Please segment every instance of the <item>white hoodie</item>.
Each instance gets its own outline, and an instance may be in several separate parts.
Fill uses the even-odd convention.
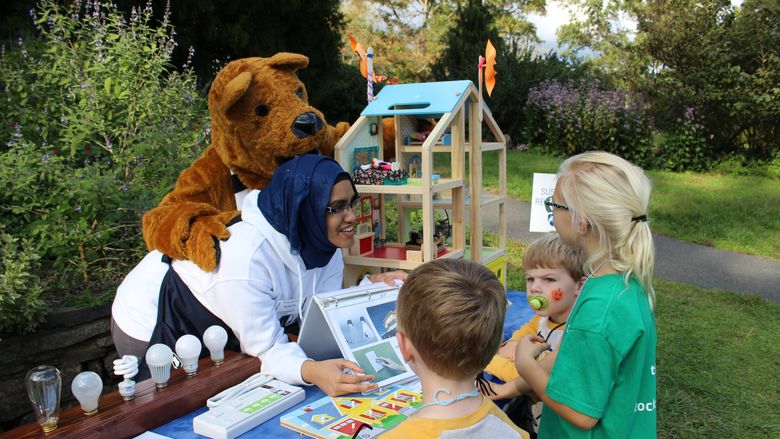
[[[300,255],[293,255],[287,238],[269,224],[257,206],[258,190],[248,194],[242,207],[242,221],[230,227],[231,237],[221,244],[221,258],[218,269],[206,273],[190,261],[174,261],[172,266],[197,299],[209,310],[227,324],[234,332],[244,353],[259,357],[262,362],[261,371],[289,384],[306,384],[300,376],[301,365],[308,358],[297,344],[289,342],[279,321],[283,316],[292,315],[289,323],[299,316],[308,298],[315,293],[341,289],[344,268],[341,251],[337,250],[328,264],[324,267],[307,270]],[[168,266],[161,261],[162,253],[153,250],[128,275],[119,287],[112,308],[112,315],[118,326],[128,335],[139,340],[150,340],[156,322],[157,304],[161,283]]]

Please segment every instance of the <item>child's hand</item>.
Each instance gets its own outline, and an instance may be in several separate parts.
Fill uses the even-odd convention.
[[[498,355],[499,355],[508,359],[514,361],[515,357],[515,354],[518,344],[516,341],[509,341],[503,345],[499,348]]]
[[[490,383],[491,388],[494,393],[486,394],[484,395],[495,401],[497,400],[508,399],[512,398],[518,395],[515,385],[511,382],[507,382],[502,384]]]
[[[373,283],[383,282],[390,286],[401,286],[408,276],[407,272],[400,270],[393,271],[373,274],[369,276],[369,280]]]
[[[545,343],[543,338],[537,335],[526,335],[519,341],[515,355],[515,365],[518,371],[521,371],[525,368],[527,368],[535,362],[535,360],[539,355],[550,347],[549,343]]]

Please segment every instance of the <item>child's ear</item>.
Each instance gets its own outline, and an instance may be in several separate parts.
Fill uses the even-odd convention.
[[[579,295],[582,289],[587,278],[588,277],[584,276],[577,282],[577,286],[576,290],[575,295]]]
[[[412,359],[413,356],[411,354],[413,349],[411,349],[412,346],[410,341],[405,335],[402,331],[397,331],[396,336],[399,346],[400,351],[405,362],[409,363]]]
[[[580,235],[585,235],[591,231],[592,227],[590,222],[585,218],[580,218],[578,223],[578,227],[577,230]]]

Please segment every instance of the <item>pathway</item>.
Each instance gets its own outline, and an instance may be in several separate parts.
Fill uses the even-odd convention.
[[[669,280],[688,283],[706,288],[715,288],[728,291],[758,295],[776,303],[780,303],[780,260],[745,255],[656,235],[654,239],[656,248],[656,257],[655,276]],[[506,204],[507,226],[507,238],[529,243],[544,233],[529,233],[530,204],[510,198]],[[497,217],[493,209],[485,209],[482,221],[486,230],[498,230]]]

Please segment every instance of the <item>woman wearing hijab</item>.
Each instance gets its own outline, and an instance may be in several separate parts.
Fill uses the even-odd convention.
[[[297,325],[307,300],[315,293],[341,289],[344,267],[340,248],[349,247],[354,241],[354,207],[359,197],[349,176],[334,160],[321,156],[304,154],[278,167],[269,186],[249,193],[243,203],[241,221],[229,227],[232,237],[220,244],[221,256],[218,268],[210,272],[203,271],[190,261],[173,261],[156,251],[150,252],[119,286],[112,308],[112,333],[119,355],[131,354],[143,359],[148,345],[163,342],[172,348],[180,335],[191,334],[201,337],[206,328],[217,323],[228,331],[228,349],[259,357],[262,362],[261,371],[291,384],[315,384],[329,396],[370,390],[377,386],[367,383],[375,377],[343,373],[346,368],[362,375],[363,371],[356,363],[343,359],[311,361],[297,344],[289,341],[286,332],[297,333]],[[405,279],[405,272],[392,272],[372,276],[371,280],[392,283],[394,279]]]

